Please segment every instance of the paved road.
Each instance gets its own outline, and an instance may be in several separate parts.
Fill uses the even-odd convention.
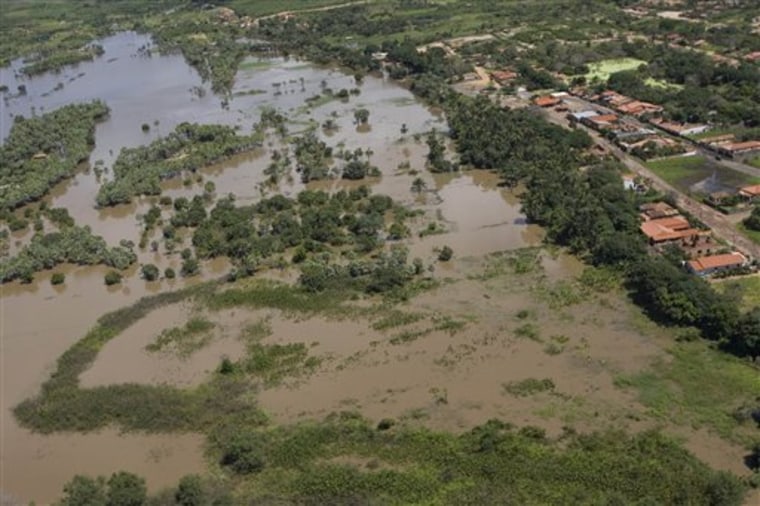
[[[637,159],[624,152],[612,142],[601,136],[597,132],[580,125],[579,128],[584,128],[596,142],[607,149],[618,158],[631,171],[649,180],[654,188],[660,191],[675,195],[677,205],[682,209],[697,218],[712,229],[714,235],[726,241],[735,248],[751,258],[760,258],[760,245],[756,244],[738,232],[735,227],[725,215],[706,205],[696,201],[666,182],[645,166]],[[568,122],[562,113],[551,110],[547,110],[547,118],[551,121],[564,127],[568,127]]]

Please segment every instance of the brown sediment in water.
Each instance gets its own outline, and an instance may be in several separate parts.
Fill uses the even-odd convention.
[[[320,91],[323,78],[334,89],[353,86],[352,75],[276,58],[268,68],[239,72],[236,90],[265,89],[267,93],[234,97],[228,111],[219,108],[219,98],[210,93],[198,98],[189,88],[205,85],[180,56],[130,57],[148,38],[128,32],[107,40],[106,51],[120,59],[105,67],[101,59],[79,65],[85,76],[46,97],[41,95],[65,77],[47,75],[27,81],[29,96],[9,103],[8,114],[28,113],[33,105],[51,109],[72,101],[102,97],[112,109],[111,118],[97,127],[92,163],[102,159],[109,168],[121,148],[145,144],[168,133],[182,121],[237,125],[249,133],[262,105],[273,105],[299,121],[333,119],[339,128],[328,137],[330,145],[373,150],[369,161],[380,168],[383,177],[356,182],[333,180],[301,184],[298,173],[268,192],[293,196],[304,187],[333,191],[365,184],[405,205],[423,208],[425,215],[414,220],[415,232],[434,220],[446,227],[446,233],[400,241],[410,248],[410,256],[435,261],[435,249],[447,245],[454,249],[454,261],[436,264],[436,277],[458,280],[415,298],[400,309],[426,313],[426,318],[409,326],[380,331],[364,320],[288,319],[275,311],[224,310],[207,316],[217,324],[211,344],[184,358],[144,350],[163,329],[182,324],[196,308],[184,303],[155,310],[104,346],[91,368],[81,375],[82,387],[128,382],[193,386],[207,379],[223,355],[238,357],[245,351],[238,335],[241,327],[268,316],[272,331],[263,343],[305,342],[322,361],[317,371],[260,392],[261,406],[280,422],[321,417],[335,410],[357,409],[372,419],[405,417],[437,428],[458,430],[498,417],[521,425],[534,423],[557,435],[566,424],[590,430],[613,425],[638,430],[649,425],[639,421],[643,409],[630,394],[613,387],[614,373],[641,370],[663,349],[632,327],[627,304],[617,297],[604,304],[586,302],[555,310],[518,282],[467,279],[488,253],[539,245],[545,236],[540,228],[526,223],[515,191],[500,187],[498,175],[480,170],[437,176],[425,170],[426,145],[412,136],[443,125],[443,117],[417,103],[408,91],[380,78],[366,77],[359,96],[347,102],[333,101],[307,111],[301,109],[305,99]],[[141,296],[219,277],[230,269],[229,262],[220,259],[205,263],[200,277],[147,283],[140,279],[137,265],[129,270],[123,284],[108,288],[103,284],[104,267],[61,266],[39,275],[31,285],[0,285],[0,341],[2,360],[2,489],[26,500],[50,503],[73,474],[105,474],[122,469],[146,476],[151,490],[174,484],[182,474],[203,471],[202,436],[121,434],[111,429],[92,434],[35,435],[17,425],[9,409],[37,393],[58,358],[105,313],[136,301]],[[93,207],[99,184],[93,170],[85,170],[56,186],[46,199],[52,207],[67,207],[78,225],[88,225],[113,246],[123,239],[139,242],[140,226],[137,216],[147,211],[157,198],[138,198],[131,204],[101,210]],[[233,193],[243,203],[258,200],[272,150],[283,146],[270,138],[263,147],[199,170],[205,181],[214,181],[217,197]],[[687,446],[712,465],[733,469],[736,450],[707,432],[687,439]],[[544,254],[541,263],[548,282],[574,279],[583,267],[573,256]],[[528,378],[552,378],[556,391],[522,398],[504,392],[503,384]],[[183,185],[182,177],[163,182],[164,195],[191,197],[201,192],[202,184]],[[139,251],[139,262],[179,269],[179,255],[165,255]],[[358,132],[352,114],[358,103],[370,110],[371,134]],[[431,330],[444,315],[467,323],[462,331]],[[541,342],[514,335],[524,323],[535,323]],[[266,271],[264,277],[294,282],[296,271]],[[564,336],[563,351],[553,356],[545,351],[554,336]],[[428,190],[418,197],[409,190],[416,176],[425,180]],[[425,333],[401,345],[389,342],[405,331]],[[49,281],[53,272],[66,272],[66,285],[52,288]],[[527,322],[516,319],[515,314],[522,309],[535,312]],[[275,97],[273,83],[289,91]],[[146,121],[153,125],[146,135],[139,126]],[[401,124],[406,124],[410,133],[401,135]],[[407,161],[411,170],[398,168]]]

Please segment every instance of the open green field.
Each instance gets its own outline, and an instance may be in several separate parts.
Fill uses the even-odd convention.
[[[739,232],[754,242],[760,245],[760,231],[753,230],[748,228],[741,222],[737,224],[737,228]]]
[[[750,309],[754,307],[760,306],[760,277],[756,276],[743,276],[733,279],[723,280],[719,281],[714,284],[715,288],[723,292],[734,296],[741,301],[741,304],[744,309]]]
[[[694,188],[694,185],[714,176],[716,184],[726,188],[737,188],[741,186],[760,183],[760,179],[730,169],[702,156],[678,156],[646,162],[649,168],[665,181],[682,191],[687,192],[708,193],[702,191],[698,188]]]
[[[634,58],[617,58],[615,59],[608,59],[589,64],[590,71],[585,76],[588,81],[595,79],[602,81],[608,81],[610,74],[626,70],[632,70],[637,68],[641,65],[647,64],[648,62]]]
[[[643,82],[647,85],[654,88],[658,88],[666,90],[678,90],[683,89],[683,85],[671,83],[661,79],[657,79],[650,77]]]

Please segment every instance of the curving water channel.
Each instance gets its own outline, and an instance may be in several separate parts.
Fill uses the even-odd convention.
[[[430,257],[434,248],[448,243],[460,255],[476,255],[533,244],[541,241],[541,230],[526,224],[514,194],[497,186],[497,177],[481,172],[435,177],[424,171],[425,144],[414,140],[414,134],[445,127],[445,121],[417,101],[409,91],[380,76],[367,76],[359,87],[362,92],[346,101],[335,100],[306,108],[306,99],[319,94],[326,86],[336,90],[357,87],[352,76],[341,71],[283,58],[251,59],[241,67],[227,108],[180,55],[160,55],[151,51],[150,36],[126,32],[100,41],[106,53],[96,60],[32,78],[19,76],[20,60],[0,71],[0,83],[10,87],[1,100],[0,137],[5,140],[15,115],[41,114],[67,104],[101,98],[112,109],[108,120],[96,126],[96,145],[89,163],[101,160],[109,168],[122,148],[145,144],[172,131],[181,121],[238,125],[243,132],[249,132],[265,105],[287,112],[292,133],[329,117],[337,123],[338,131],[328,136],[317,129],[330,145],[373,150],[371,162],[381,169],[383,176],[364,182],[402,202],[418,205],[445,224],[448,233],[407,241],[413,256]],[[110,288],[103,285],[104,268],[65,266],[37,275],[32,285],[9,284],[0,286],[0,364],[2,397],[0,471],[1,491],[23,500],[46,505],[59,495],[63,484],[75,474],[106,474],[122,469],[146,476],[150,490],[175,484],[180,476],[204,469],[202,438],[198,435],[163,435],[121,434],[111,429],[92,434],[34,434],[18,426],[11,413],[12,406],[36,393],[53,368],[56,358],[87,332],[101,314],[133,302],[145,295],[224,275],[230,267],[222,260],[204,264],[202,275],[194,279],[145,283],[133,267],[120,287]],[[100,183],[94,172],[85,166],[76,176],[56,186],[45,199],[54,207],[66,207],[79,225],[87,225],[114,246],[123,238],[138,242],[140,233],[138,217],[156,200],[142,197],[131,204],[103,210],[94,207],[94,198]],[[201,170],[204,180],[215,182],[218,196],[233,193],[243,202],[260,198],[263,171],[276,144],[267,143],[262,148]],[[89,385],[134,380],[130,359],[140,354],[120,353],[114,348],[103,357],[114,366],[88,371],[83,379]],[[200,192],[199,184],[184,186],[179,180],[165,182],[165,195],[189,197]],[[140,261],[176,267],[179,259],[161,253],[139,252]],[[128,332],[157,333],[167,325],[163,318],[151,317]],[[185,377],[180,365],[174,364],[180,382],[194,383],[212,362],[201,357],[193,375]],[[361,106],[370,110],[370,129],[356,129],[352,112]],[[146,370],[154,381],[177,380],[159,361]],[[412,180],[418,176],[426,180],[428,191],[421,198],[409,192]],[[275,190],[291,196],[304,187],[296,178]],[[67,273],[65,287],[51,287],[49,276],[58,271]],[[311,184],[316,188],[335,189],[355,183],[332,181]],[[421,172],[415,176],[398,168],[405,163]],[[13,236],[20,246],[30,237],[29,233]],[[16,95],[19,85],[26,86],[26,95]],[[144,122],[152,126],[147,133],[140,128]],[[401,135],[401,124],[406,124],[409,133]]]

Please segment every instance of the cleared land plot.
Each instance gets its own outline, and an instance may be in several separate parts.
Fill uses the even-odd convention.
[[[616,72],[635,69],[642,65],[647,65],[646,61],[641,60],[634,58],[618,58],[616,59],[608,59],[589,64],[589,71],[585,76],[587,80],[597,79],[601,81],[607,81],[610,75]]]
[[[760,182],[760,178],[755,178],[728,168],[701,156],[680,156],[651,161],[645,164],[661,178],[678,189],[687,193],[707,193],[735,188]]]

